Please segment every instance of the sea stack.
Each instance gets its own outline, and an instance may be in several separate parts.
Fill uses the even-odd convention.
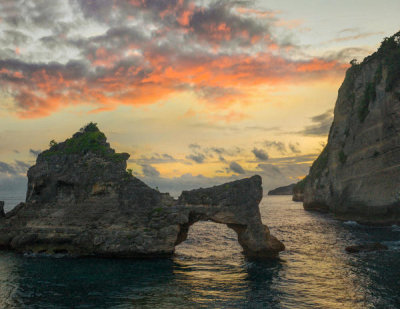
[[[308,210],[323,210],[332,212],[341,217],[366,223],[387,224],[400,222],[400,31],[393,36],[384,40],[377,52],[365,58],[360,64],[353,60],[339,91],[334,112],[334,119],[329,133],[328,142],[325,148],[312,166],[304,184],[304,208]]]
[[[262,198],[262,181],[259,175],[210,188],[186,191],[176,200],[167,194],[151,188],[126,170],[129,153],[116,153],[107,142],[106,136],[98,128],[96,124],[90,123],[64,142],[58,143],[51,141],[49,149],[40,153],[35,164],[28,170],[28,188],[26,202],[20,204],[0,218],[0,248],[23,252],[52,254],[59,253],[81,256],[122,257],[142,258],[169,257],[174,253],[175,246],[186,239],[189,227],[197,221],[208,220],[224,224],[236,231],[244,254],[249,257],[260,258],[275,258],[284,248],[283,244],[270,234],[268,228],[262,224],[258,205]]]

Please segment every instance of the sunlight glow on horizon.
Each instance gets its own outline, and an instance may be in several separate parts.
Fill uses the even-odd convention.
[[[382,39],[398,30],[396,13],[400,8],[398,1],[386,1],[386,7],[378,10],[374,1],[364,1],[362,7],[341,0],[334,6],[313,0],[306,7],[302,1],[276,1],[266,4],[261,1],[237,4],[226,1],[130,1],[98,2],[74,0],[67,3],[57,0],[45,4],[31,1],[28,9],[11,0],[0,3],[0,119],[0,167],[0,180],[24,176],[24,166],[35,164],[35,151],[47,149],[49,140],[63,141],[88,122],[97,122],[114,149],[132,154],[128,164],[138,176],[153,185],[163,185],[169,179],[179,188],[185,183],[217,182],[258,173],[264,177],[264,187],[269,188],[294,182],[305,175],[326,141],[336,97],[350,59],[361,59],[376,49]],[[375,14],[365,14],[369,9]]]

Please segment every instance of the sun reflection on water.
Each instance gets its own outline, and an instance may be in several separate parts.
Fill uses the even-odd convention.
[[[400,249],[398,245],[400,234],[395,228],[371,228],[347,224],[334,220],[328,216],[304,211],[300,204],[291,202],[289,197],[270,197],[263,200],[260,208],[263,220],[270,228],[272,233],[285,242],[286,249],[279,260],[259,262],[246,260],[237,241],[236,233],[224,225],[210,222],[198,222],[190,228],[187,240],[178,246],[173,259],[155,260],[79,259],[68,258],[28,257],[12,253],[0,252],[0,308],[186,308],[400,308]],[[356,255],[346,255],[344,248],[348,245],[366,241],[380,241],[389,245],[388,251]]]

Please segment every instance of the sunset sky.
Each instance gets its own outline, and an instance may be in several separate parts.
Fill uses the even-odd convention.
[[[305,175],[326,141],[338,89],[350,60],[354,58],[361,60],[376,49],[384,38],[400,30],[399,16],[400,0],[348,0],[212,1],[162,0],[0,0],[0,188],[25,191],[26,169],[34,163],[38,152],[47,148],[50,140],[63,141],[90,121],[97,122],[115,150],[132,154],[128,164],[137,176],[152,186],[176,195],[182,189],[202,187],[256,174],[262,175],[265,190],[295,182]]]

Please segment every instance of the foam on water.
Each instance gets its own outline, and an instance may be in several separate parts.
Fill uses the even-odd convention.
[[[355,221],[346,221],[342,223],[345,225],[357,227],[359,227],[363,226]]]
[[[392,230],[396,232],[400,232],[400,226],[396,225],[392,225]]]
[[[386,245],[390,248],[388,249],[399,250],[400,250],[400,240],[396,241],[385,241],[382,243]]]

